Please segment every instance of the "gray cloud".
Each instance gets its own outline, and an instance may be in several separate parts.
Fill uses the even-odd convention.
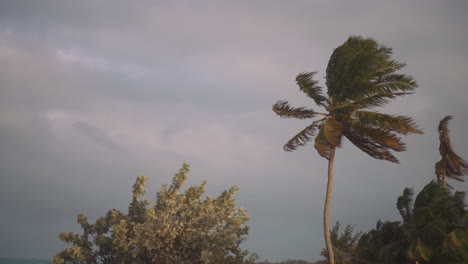
[[[198,184],[204,179],[208,180],[208,194],[215,195],[234,184],[239,185],[238,203],[246,207],[251,217],[251,234],[245,246],[272,261],[296,258],[316,260],[323,245],[322,232],[322,209],[326,180],[326,161],[320,158],[311,146],[289,153],[282,152],[282,145],[307,124],[301,121],[278,119],[269,109],[277,99],[287,99],[297,106],[312,104],[295,86],[294,77],[302,71],[318,71],[322,78],[331,52],[351,34],[373,37],[394,49],[395,57],[409,65],[403,70],[415,77],[420,85],[415,94],[399,100],[382,111],[412,115],[421,125],[427,134],[405,138],[409,151],[397,155],[402,163],[397,165],[371,159],[347,142],[337,155],[336,177],[332,207],[332,220],[355,225],[360,231],[373,228],[378,219],[399,219],[394,202],[405,186],[413,186],[417,192],[434,177],[433,167],[438,158],[436,128],[439,120],[450,113],[456,116],[450,124],[455,148],[462,156],[468,157],[464,131],[468,129],[466,77],[468,66],[467,4],[463,1],[424,1],[381,3],[369,1],[293,1],[267,1],[224,3],[210,1],[194,3],[189,1],[165,2],[140,1],[136,4],[123,1],[102,2],[88,1],[10,1],[0,2],[0,170],[2,177],[0,188],[0,211],[5,212],[0,221],[0,257],[50,257],[66,245],[56,239],[59,231],[80,231],[74,221],[76,213],[83,212],[92,219],[104,214],[109,208],[125,209],[130,199],[130,188],[136,176],[142,174],[150,175],[149,200],[162,183],[168,183],[184,159],[193,165],[188,184]],[[467,184],[454,184],[459,190],[467,190]]]

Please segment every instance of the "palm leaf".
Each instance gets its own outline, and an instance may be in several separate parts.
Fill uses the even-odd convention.
[[[442,246],[442,251],[446,254],[448,255],[458,249],[465,249],[467,253],[465,254],[468,254],[468,229],[458,228],[448,234],[443,241]]]
[[[419,129],[417,124],[411,117],[400,115],[390,115],[377,112],[363,111],[356,111],[355,116],[359,121],[363,125],[369,127],[373,127],[396,132],[404,135],[416,133],[417,134],[423,134],[423,132]]]
[[[392,74],[387,74],[378,79],[376,83],[376,87],[378,88],[378,92],[386,93],[390,93],[400,91],[406,92],[414,90],[418,86],[417,83],[412,76],[407,75],[403,74],[398,74],[390,73]]]
[[[344,132],[344,136],[350,141],[357,147],[370,156],[376,159],[386,160],[395,163],[399,163],[398,159],[386,148],[374,141],[370,138],[362,135],[355,131],[354,127],[348,126],[350,127],[345,127]]]
[[[373,39],[364,39],[360,37],[352,36],[342,45],[334,50],[327,67],[326,76],[326,82],[328,89],[328,96],[334,100],[330,103],[339,104],[349,100],[354,100],[359,99],[366,95],[376,94],[379,90],[375,84],[376,80],[380,80],[376,76],[383,75],[391,69],[396,69],[403,66],[395,61],[389,59],[392,52],[391,48],[380,45]]]
[[[339,116],[348,115],[356,110],[363,108],[364,107],[360,104],[350,103],[344,103],[330,109],[330,115],[337,116]]]
[[[449,134],[448,122],[454,117],[452,116],[447,116],[440,121],[438,129],[440,142],[439,151],[442,157],[441,161],[439,161],[439,168],[436,172],[443,173],[448,177],[459,181],[463,181],[462,176],[468,173],[468,163],[455,152],[452,146]]]
[[[311,140],[314,135],[315,137],[315,132],[318,127],[319,122],[323,121],[323,119],[314,122],[310,125],[308,126],[292,138],[284,145],[283,149],[288,152],[296,150],[299,146],[304,146],[307,142]]]
[[[343,130],[344,126],[342,122],[336,120],[331,118],[327,118],[323,125],[323,134],[328,144],[329,144],[334,147],[340,147],[341,145],[341,141],[343,134]]]
[[[413,93],[400,92],[398,93],[385,93],[372,95],[355,101],[353,104],[356,105],[360,106],[360,108],[365,108],[380,107],[390,102],[391,100],[389,99],[394,99],[395,97],[400,96],[412,94]]]
[[[309,109],[302,107],[297,108],[291,107],[287,101],[282,101],[280,100],[273,105],[272,109],[275,113],[281,117],[286,118],[290,118],[305,119],[312,118],[316,116],[316,112],[311,109]]]
[[[433,252],[421,239],[417,238],[416,240],[411,243],[409,249],[405,252],[408,258],[412,260],[420,260],[429,261],[430,258],[433,254]]]
[[[403,192],[402,196],[398,197],[397,202],[397,208],[404,221],[404,223],[408,223],[410,220],[413,214],[412,204],[414,192],[413,192],[412,188],[405,188]]]
[[[348,123],[353,126],[353,130],[361,136],[366,138],[369,140],[374,142],[382,147],[386,149],[390,149],[394,151],[401,152],[406,150],[406,146],[404,142],[402,142],[400,137],[398,137],[395,133],[380,128],[372,127],[366,127],[361,123],[354,121]]]
[[[327,107],[329,103],[328,102],[327,97],[325,97],[322,93],[322,87],[318,86],[318,81],[314,80],[313,77],[316,73],[317,72],[305,72],[300,74],[296,77],[296,81],[300,88],[300,90],[307,94],[308,96],[314,100],[317,105],[320,105],[324,107]]]
[[[316,149],[319,155],[327,159],[331,159],[330,158],[331,145],[328,142],[325,136],[324,128],[323,124],[320,128],[319,132],[315,138],[315,142],[314,146]]]
[[[376,79],[386,74],[388,74],[393,73],[401,69],[406,65],[405,63],[401,63],[395,60],[389,60],[382,64],[378,66],[380,67],[375,68],[372,74],[372,77]]]

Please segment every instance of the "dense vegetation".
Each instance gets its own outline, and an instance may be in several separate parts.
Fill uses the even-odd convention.
[[[424,263],[431,264],[468,263],[468,212],[465,208],[464,201],[465,193],[459,191],[452,193],[435,182],[431,182],[419,193],[413,203],[413,190],[407,187],[397,201],[397,208],[402,218],[402,222],[378,222],[376,228],[362,235],[355,252],[355,260],[360,260],[356,263],[382,264],[405,263]]]
[[[133,187],[133,199],[128,208],[128,215],[114,209],[108,211],[106,215],[98,219],[95,224],[90,224],[82,214],[78,214],[78,222],[84,231],[82,235],[71,233],[60,233],[60,239],[73,245],[54,256],[53,264],[66,263],[95,264],[126,263],[142,264],[157,263],[204,264],[253,264],[257,258],[255,254],[249,256],[248,251],[240,249],[240,244],[248,233],[249,227],[244,225],[249,218],[243,208],[236,209],[236,203],[233,196],[238,187],[234,186],[216,198],[207,197],[202,199],[205,183],[200,186],[190,186],[183,194],[179,192],[187,177],[189,166],[184,164],[170,186],[163,185],[162,190],[157,193],[157,201],[153,204],[140,198],[145,193],[144,186],[148,183],[148,178],[144,176],[138,177]]]

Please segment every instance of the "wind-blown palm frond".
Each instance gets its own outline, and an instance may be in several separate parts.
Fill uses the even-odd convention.
[[[326,138],[327,143],[333,147],[340,147],[341,145],[342,138],[343,134],[344,125],[342,122],[335,120],[331,118],[327,118],[323,125],[323,129],[325,140]]]
[[[363,137],[365,137],[374,142],[378,144],[383,148],[388,149],[399,152],[406,150],[406,146],[404,142],[402,142],[400,137],[398,137],[395,133],[390,130],[386,130],[381,128],[372,127],[368,127],[358,122],[352,122],[353,130]]]
[[[461,177],[468,174],[468,163],[455,152],[452,146],[449,133],[448,122],[453,119],[453,116],[448,115],[440,121],[438,129],[440,144],[439,149],[442,159],[436,163],[436,173],[439,183],[443,185],[445,184],[445,178],[450,178],[459,181],[465,181]]]
[[[421,134],[423,133],[418,127],[416,123],[411,117],[400,115],[390,115],[377,112],[363,111],[356,111],[355,116],[359,121],[359,122],[365,126],[374,127],[378,127],[387,130],[394,131],[400,134],[406,135],[415,133],[416,134]]]
[[[416,238],[415,240],[411,242],[409,247],[405,253],[407,256],[409,260],[421,260],[428,261],[431,257],[433,254],[433,250],[431,250],[430,246],[420,238]]]
[[[414,191],[410,188],[405,188],[403,192],[402,196],[398,197],[397,202],[397,208],[399,212],[403,219],[404,223],[408,223],[412,217],[413,211],[412,206]]]
[[[405,63],[401,63],[395,60],[389,60],[384,63],[380,64],[379,67],[375,68],[371,77],[377,79],[381,76],[386,74],[390,74],[399,70],[403,68],[403,67],[407,65]]]
[[[330,157],[330,152],[332,148],[340,147],[342,139],[344,127],[343,123],[328,117],[323,123],[320,127],[319,133],[315,139],[315,144],[314,146],[319,154],[320,155],[328,160]]]
[[[400,91],[410,91],[414,90],[417,85],[416,81],[410,76],[403,74],[387,74],[379,78],[379,80],[375,83],[378,88],[379,92],[388,93]]]
[[[317,72],[305,72],[300,74],[296,77],[296,81],[301,91],[302,91],[315,101],[316,104],[325,107],[327,107],[329,103],[328,102],[327,97],[324,96],[322,92],[322,87],[318,86],[318,81],[314,80],[313,77],[316,73]]]
[[[387,149],[389,148],[384,147],[368,136],[364,136],[355,130],[355,127],[345,127],[344,136],[357,147],[370,156],[376,159],[385,160],[396,163],[399,163],[398,159]]]
[[[338,106],[334,107],[331,109],[330,110],[330,115],[339,116],[341,116],[346,115],[360,109],[364,108],[364,106],[359,104],[350,103],[348,104],[341,104]]]
[[[329,160],[330,158],[331,145],[328,142],[325,136],[325,134],[324,129],[323,124],[320,128],[319,132],[315,138],[315,142],[314,146],[317,151],[319,155]]]
[[[297,108],[291,107],[287,101],[281,101],[281,100],[274,104],[272,108],[275,113],[281,117],[286,118],[290,118],[305,119],[312,118],[316,116],[316,112],[311,109],[309,109],[302,107]]]
[[[374,40],[370,39],[364,39],[357,37],[351,37],[343,45],[334,50],[327,67],[326,81],[328,89],[328,95],[333,98],[333,103],[343,103],[347,100],[357,100],[374,95],[388,93],[412,91],[418,86],[412,76],[394,73],[406,65],[390,59],[392,52],[391,48],[380,45]]]
[[[413,93],[409,93],[402,92],[398,93],[388,93],[378,94],[366,97],[356,101],[351,104],[356,105],[362,106],[359,108],[365,108],[380,107],[390,102],[391,100],[389,99],[394,99],[395,97],[400,96],[412,94]]]
[[[284,146],[284,150],[289,152],[292,151],[296,150],[299,146],[303,146],[315,136],[316,131],[319,126],[319,124],[323,119],[314,122],[310,125],[308,126],[288,141]]]

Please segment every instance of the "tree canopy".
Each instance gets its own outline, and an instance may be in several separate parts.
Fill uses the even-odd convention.
[[[465,192],[456,192],[452,193],[435,182],[431,182],[424,187],[413,202],[413,191],[407,187],[397,201],[397,206],[402,218],[402,222],[378,222],[376,228],[362,235],[355,253],[355,259],[370,264],[374,263],[385,264],[401,263],[403,264],[422,263],[433,264],[468,263],[468,212],[465,208],[464,202]]]
[[[314,121],[285,144],[284,149],[290,152],[303,145],[315,137],[315,147],[320,155],[328,159],[330,158],[330,148],[341,146],[342,137],[344,136],[361,150],[374,158],[397,162],[399,161],[390,151],[405,151],[405,145],[397,134],[405,135],[414,133],[421,134],[422,132],[411,117],[404,115],[392,115],[368,110],[386,105],[394,98],[410,94],[417,86],[416,82],[410,75],[396,73],[406,65],[391,58],[392,49],[378,43],[374,39],[351,36],[346,42],[334,50],[330,58],[326,71],[326,77],[327,95],[323,94],[323,89],[314,78],[316,72],[305,72],[298,75],[296,81],[300,89],[320,107],[325,108],[326,113],[318,112],[309,108],[303,107],[297,108],[290,106],[289,102],[281,100],[273,105],[273,111],[282,118],[312,119],[321,116],[318,120]]]
[[[352,254],[357,246],[357,242],[362,234],[361,232],[354,233],[354,225],[347,225],[342,232],[340,232],[341,224],[338,220],[330,231],[331,240],[335,254],[335,258],[336,262],[340,264],[344,264],[351,263]],[[326,247],[321,251],[320,255],[326,258],[328,257],[328,253]]]
[[[240,244],[244,241],[249,229],[245,224],[249,218],[244,208],[236,209],[236,200],[232,197],[238,189],[235,185],[216,198],[207,197],[202,199],[206,182],[198,186],[191,186],[181,194],[180,190],[186,180],[190,165],[185,164],[174,177],[171,186],[163,185],[154,204],[142,199],[149,178],[140,175],[133,186],[133,199],[128,208],[128,215],[115,209],[109,210],[105,216],[98,218],[94,224],[90,224],[84,215],[79,214],[77,218],[83,230],[81,235],[73,233],[60,233],[59,238],[72,246],[56,254],[53,264],[66,263],[93,264],[101,263],[105,264],[124,263],[146,264],[153,263],[196,264],[253,264],[257,258],[255,254],[249,255],[249,252],[240,248]]]

